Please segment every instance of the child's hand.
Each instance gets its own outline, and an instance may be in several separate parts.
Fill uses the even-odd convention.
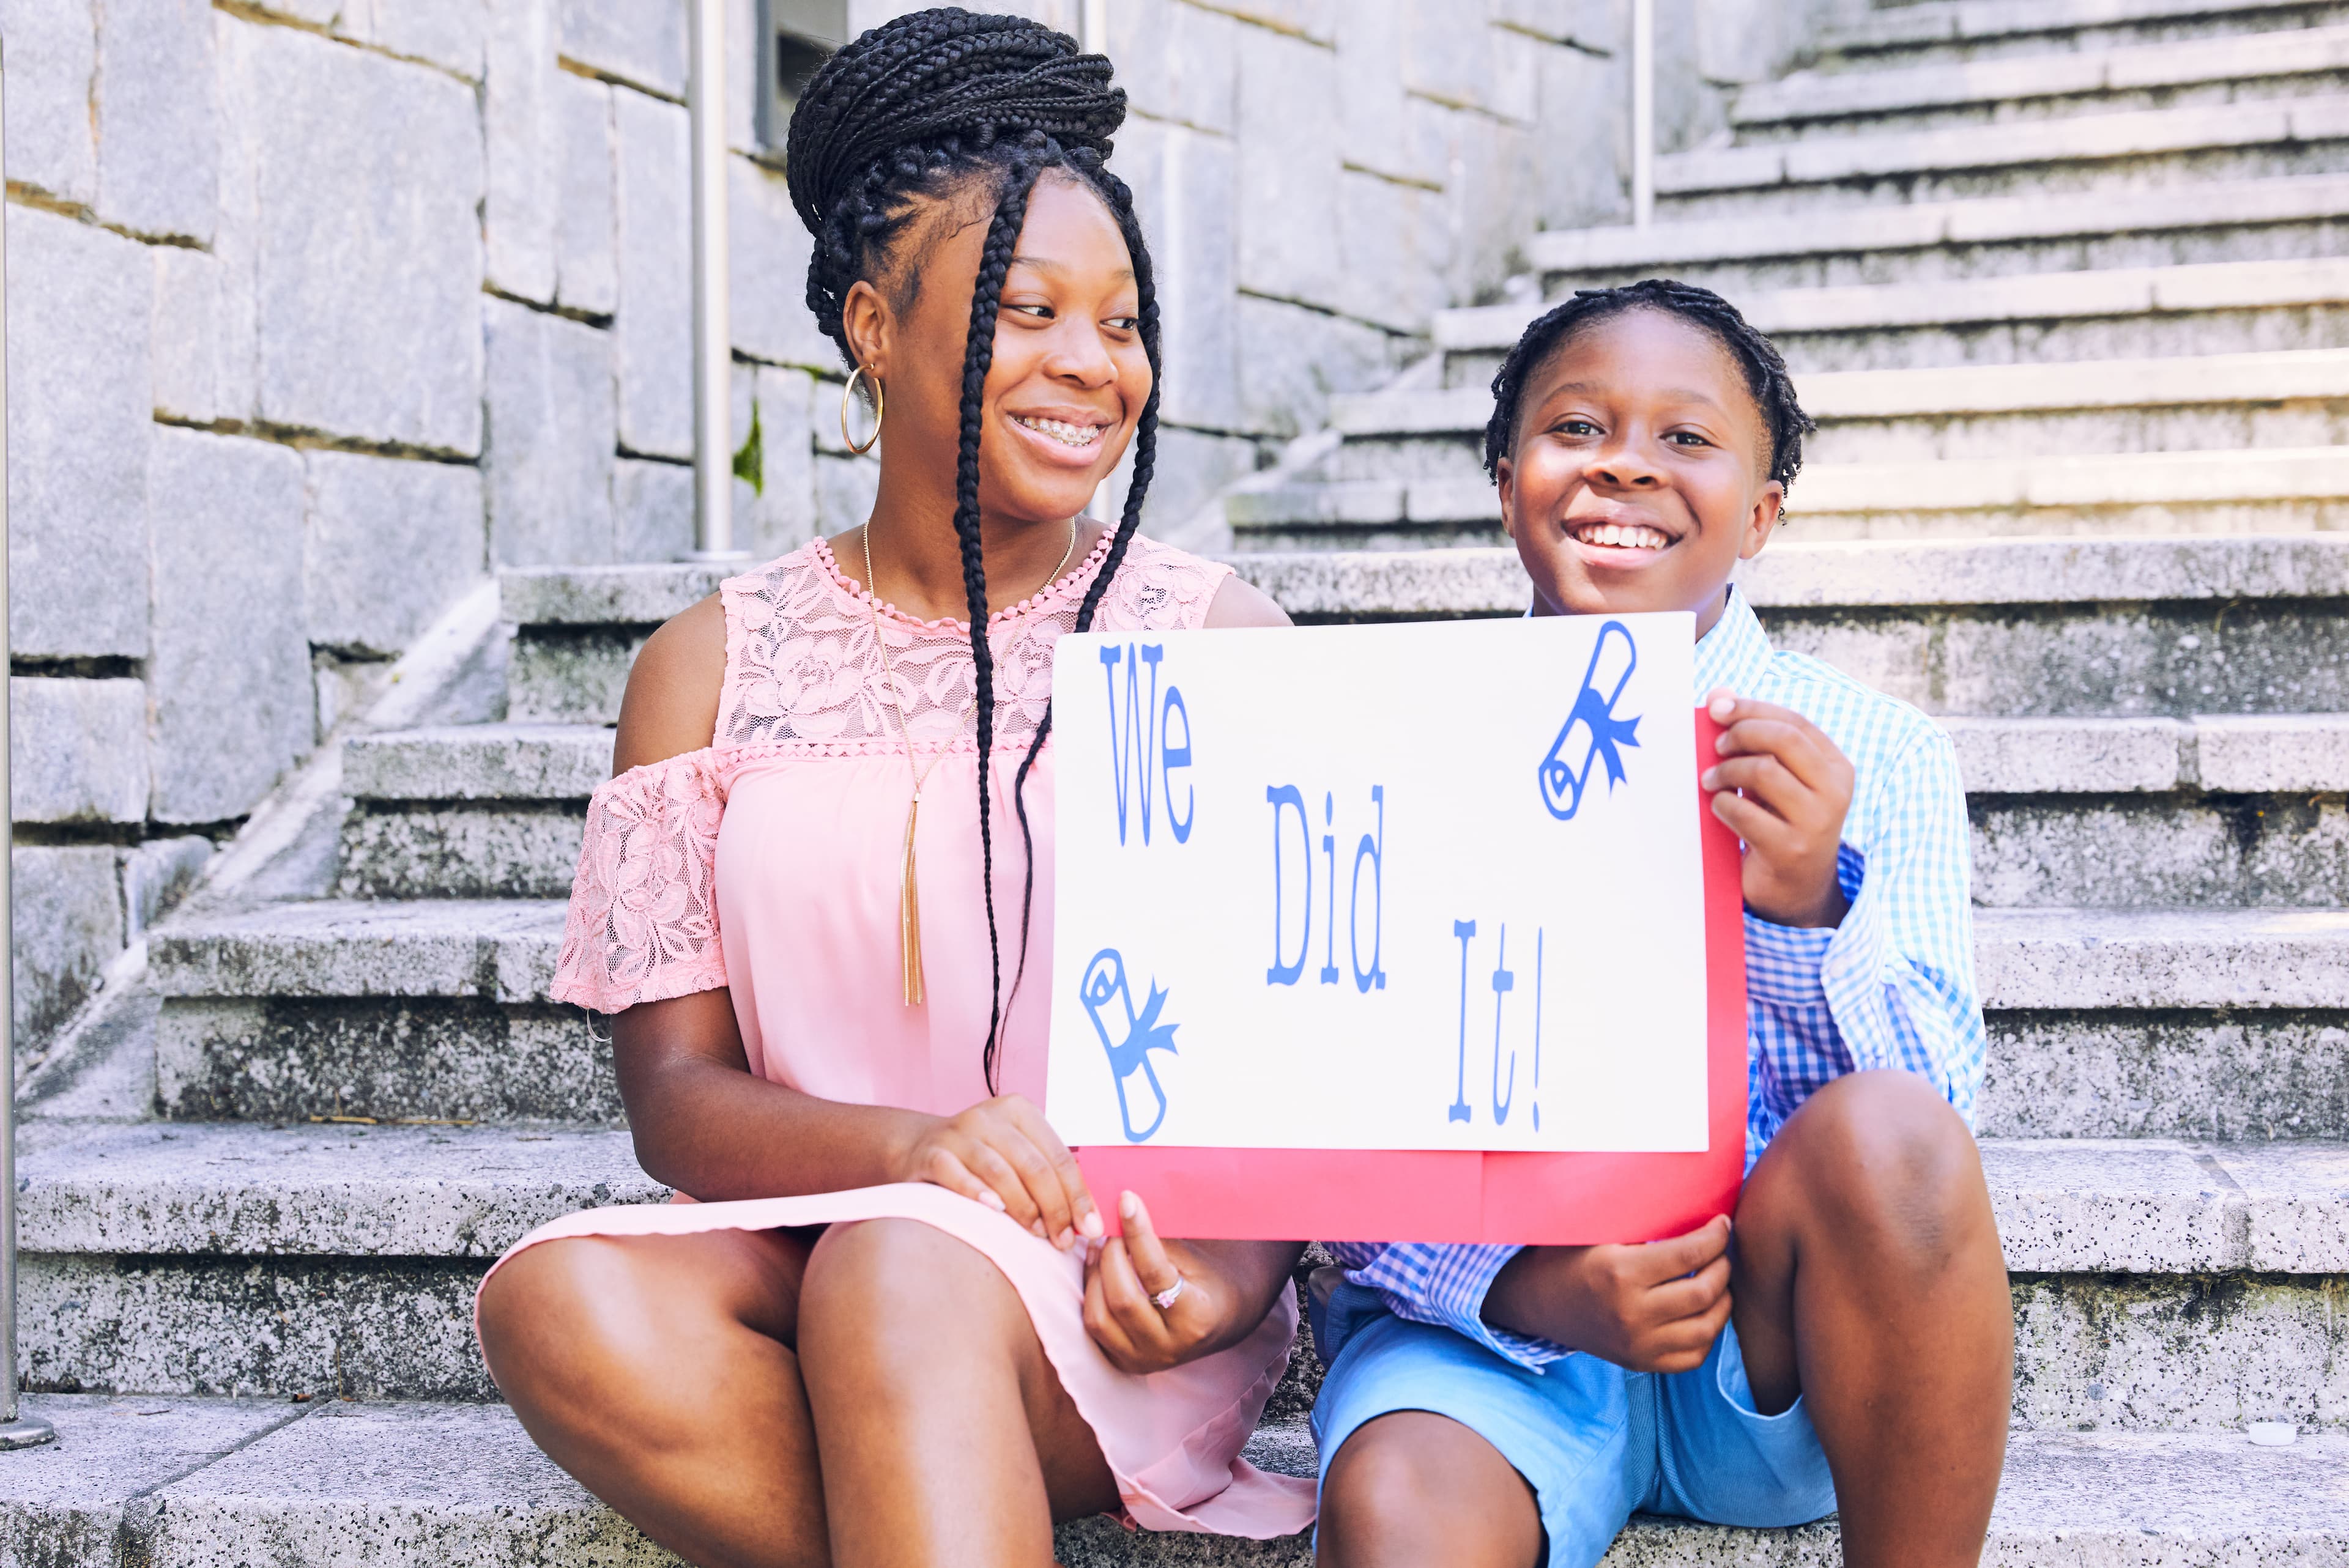
[[[956,1115],[932,1121],[902,1156],[898,1180],[938,1184],[1004,1213],[1066,1252],[1105,1231],[1073,1156],[1034,1105],[1019,1095],[1004,1095],[975,1105]]]
[[[1635,1371],[1677,1373],[1701,1367],[1730,1311],[1729,1220],[1718,1216],[1696,1232],[1649,1244],[1527,1247],[1504,1266],[1487,1294],[1484,1316],[1498,1327],[1542,1337]]]
[[[1129,1373],[1142,1374],[1172,1368],[1226,1344],[1236,1295],[1201,1250],[1157,1238],[1139,1196],[1126,1191],[1119,1203],[1123,1235],[1104,1242],[1087,1263],[1083,1317],[1089,1332],[1112,1364]],[[1163,1310],[1153,1301],[1180,1283],[1179,1295]]]
[[[1781,925],[1815,928],[1837,926],[1848,907],[1837,876],[1840,833],[1852,797],[1856,771],[1832,741],[1808,719],[1786,707],[1739,697],[1723,687],[1710,694],[1707,708],[1715,721],[1726,727],[1718,742],[1719,760],[1700,776],[1715,814],[1747,843],[1742,876],[1744,903],[1755,915]]]

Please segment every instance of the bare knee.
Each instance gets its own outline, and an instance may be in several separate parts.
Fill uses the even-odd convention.
[[[611,1352],[626,1350],[630,1336],[616,1330],[615,1310],[625,1311],[626,1303],[605,1293],[618,1284],[625,1299],[625,1274],[600,1238],[574,1238],[538,1243],[503,1262],[482,1285],[477,1305],[478,1335],[493,1379],[509,1396],[547,1377],[575,1373]]]
[[[510,1400],[527,1414],[555,1420],[572,1412],[599,1424],[622,1407],[647,1420],[690,1404],[700,1383],[738,1375],[751,1298],[768,1294],[762,1264],[748,1240],[730,1248],[728,1239],[574,1237],[539,1243],[512,1257],[485,1283],[479,1303],[480,1336],[492,1378]]]
[[[1009,1282],[988,1259],[970,1245],[921,1221],[881,1219],[833,1226],[810,1255],[800,1306],[803,1341],[835,1353],[860,1345],[888,1348],[890,1366],[912,1366],[923,1346],[947,1343],[968,1346],[994,1330],[1026,1329],[1025,1310]]]
[[[1785,1125],[1756,1170],[1749,1192],[1762,1211],[1796,1209],[1812,1241],[1863,1242],[1888,1264],[1935,1265],[1967,1240],[1994,1235],[1979,1150],[1964,1121],[1927,1080],[1901,1070],[1875,1070],[1845,1076],[1815,1093]],[[1742,1205],[1740,1225],[1750,1218]]]
[[[1321,1491],[1319,1560],[1340,1568],[1437,1562],[1528,1568],[1541,1553],[1542,1528],[1534,1491],[1502,1455],[1475,1431],[1447,1418],[1422,1411],[1401,1411],[1367,1422],[1348,1438],[1328,1467]]]

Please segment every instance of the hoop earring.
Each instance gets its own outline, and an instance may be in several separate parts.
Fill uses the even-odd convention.
[[[878,377],[869,377],[866,368],[860,364],[855,367],[844,387],[841,412],[841,428],[843,443],[851,452],[861,456],[868,453],[879,439],[882,421],[885,409],[885,392]],[[861,377],[868,380],[875,407],[874,420],[872,433],[861,446],[850,435],[849,409]]]

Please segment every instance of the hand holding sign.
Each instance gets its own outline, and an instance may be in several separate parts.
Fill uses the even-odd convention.
[[[1233,1327],[1233,1295],[1209,1254],[1198,1247],[1159,1240],[1140,1197],[1126,1191],[1119,1202],[1123,1234],[1100,1245],[1086,1270],[1084,1319],[1089,1332],[1112,1363],[1125,1372],[1140,1374],[1168,1369],[1219,1348]],[[1171,1294],[1172,1298],[1163,1309],[1154,1301]]]
[[[1703,1362],[1731,1310],[1728,1218],[1720,1215],[1690,1233],[1651,1243],[1528,1248],[1506,1264],[1486,1295],[1486,1320],[1510,1330],[1567,1345],[1631,1370],[1669,1374],[1692,1370]]]
[[[1802,927],[1836,926],[1847,907],[1837,876],[1842,826],[1852,798],[1856,770],[1833,742],[1806,717],[1783,707],[1740,697],[1723,688],[1707,697],[1709,716],[1726,727],[1717,742],[1717,757],[1700,777],[1701,788],[1714,791],[1711,810],[1748,844],[1743,872],[1744,902],[1754,913],[1777,924]]]

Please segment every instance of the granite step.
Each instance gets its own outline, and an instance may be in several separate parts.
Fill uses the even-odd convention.
[[[495,1398],[471,1338],[471,1297],[491,1260],[531,1228],[564,1213],[607,1203],[661,1201],[668,1194],[636,1170],[626,1133],[554,1128],[86,1125],[27,1121],[20,1162],[20,1340],[25,1375],[33,1387],[181,1392],[483,1399]]]
[[[2106,48],[2061,50],[1992,60],[1894,67],[1806,70],[1740,89],[1728,115],[1743,144],[1771,138],[1915,129],[1952,123],[2005,123],[2066,114],[2244,101],[2318,91],[2338,91],[2349,68],[2349,26],[2292,28]]]
[[[1867,683],[1936,714],[2044,716],[2349,711],[2349,538],[2317,534],[2268,538],[1778,542],[1742,569],[1741,586],[1780,646],[1815,655]],[[1531,594],[1514,552],[1501,549],[1241,553],[1234,566],[1302,623],[1521,614]]]
[[[1851,67],[1882,66],[1889,57],[2002,59],[2011,51],[2085,50],[2182,37],[2221,38],[2284,27],[2317,26],[2339,20],[2344,8],[2337,0],[1921,0],[1918,3],[1879,5],[1828,26],[1819,36],[1821,53]]]
[[[611,1077],[607,1032],[586,1014],[542,1000],[562,932],[560,903],[425,902],[292,904],[187,923],[153,942],[150,972],[165,996],[156,1031],[154,1106],[180,1122],[358,1118],[616,1125],[623,1114]],[[1980,1125],[1986,1134],[2349,1138],[2349,913],[2340,909],[2083,909],[2044,906],[1976,911],[1976,962],[1992,1037]],[[2321,843],[2338,842],[2342,803],[2332,796]],[[2058,874],[2026,864],[2000,873],[2020,879]],[[2094,847],[2069,844],[2064,856],[2087,856]],[[2129,746],[2113,741],[2116,769]]]
[[[1555,230],[1526,237],[1524,255],[1553,300],[1579,288],[1661,273],[1705,284],[1741,302],[1755,292],[1789,288],[1961,280],[2000,275],[2335,255],[2345,250],[2341,222],[2349,216],[2349,176],[2318,174],[2235,181],[2197,181],[2190,203],[2166,187],[2075,194],[2054,203],[2033,195],[1854,207],[1806,214],[1802,222],[1756,222],[1748,218]]]
[[[691,564],[508,569],[500,573],[501,618],[519,628],[508,668],[509,719],[529,723],[615,723],[629,667],[644,641],[659,624],[716,592],[728,569]]]
[[[566,912],[563,902],[479,899],[458,901],[341,901],[272,905],[232,915],[185,919],[150,943],[150,978],[164,997],[155,1029],[153,1103],[163,1115],[188,1120],[342,1117],[616,1125],[624,1116],[612,1070],[608,1027],[583,1010],[547,1000]]]
[[[1973,804],[1975,902],[1989,904],[2349,906],[2349,814],[2339,798],[2349,789],[2349,715],[2281,715],[2155,718],[1962,718],[1947,720]],[[600,727],[489,725],[374,735],[347,747],[344,782],[355,803],[344,822],[340,892],[345,898],[564,898],[575,873],[587,797],[604,777],[613,733]]]
[[[470,1130],[34,1125],[22,1170],[26,1367],[34,1387],[159,1393],[349,1394],[364,1398],[492,1398],[470,1337],[469,1295],[488,1260],[534,1224],[573,1209],[665,1196],[635,1170],[625,1134]],[[2329,1429],[2349,1424],[2349,1326],[2327,1307],[2349,1276],[2349,1145],[2334,1142],[2204,1143],[2170,1140],[1992,1140],[1982,1145],[2018,1313],[2017,1428],[2220,1430],[2249,1419],[2285,1418]],[[1275,1402],[1276,1415],[1302,1414],[1319,1377],[1309,1355],[1299,1356]]]
[[[379,1568],[533,1568],[548,1562],[592,1562],[616,1568],[673,1568],[676,1562],[578,1487],[536,1449],[503,1407],[322,1401],[301,1407],[255,1401],[33,1396],[27,1407],[59,1428],[60,1444],[0,1459],[0,1512],[31,1560],[57,1568],[216,1568],[220,1564],[366,1562]],[[2333,1562],[2349,1553],[2349,1519],[2339,1478],[2349,1464],[2349,1436],[2314,1432],[2282,1449],[2255,1448],[2240,1434],[2044,1433],[2013,1437],[1982,1563],[1996,1568],[2246,1568],[2254,1563]],[[1790,1531],[1731,1530],[1640,1516],[1606,1558],[1607,1568],[1668,1568],[1734,1563],[1756,1568],[1827,1568],[1842,1560],[1833,1521]],[[1309,1535],[1258,1543],[1198,1535],[1137,1535],[1098,1518],[1059,1529],[1053,1554],[1072,1568],[1307,1568],[1313,1559]],[[1259,1429],[1249,1457],[1270,1470],[1311,1474],[1311,1437],[1295,1422]]]
[[[1805,372],[1796,376],[1797,394],[1820,428],[1805,441],[1804,501],[1810,508],[1818,470],[1845,465],[2036,459],[2125,453],[2275,451],[2287,463],[2292,449],[2333,450],[2349,445],[2349,349],[2313,349],[2126,360]],[[1305,478],[1334,480],[1482,480],[1483,438],[1494,406],[1489,386],[1474,385],[1333,397],[1330,426],[1346,439]]]
[[[338,894],[349,898],[554,898],[566,896],[575,872],[587,797],[609,776],[615,734],[606,727],[497,724],[442,727],[358,737],[345,744],[343,783],[354,804],[342,821]]]
[[[2212,355],[2343,347],[2339,306],[2349,300],[2349,256],[2325,256],[1786,289],[1743,294],[1734,302],[1752,323],[1773,335],[1796,374]],[[1436,313],[1431,327],[1436,346],[1446,353],[1444,381],[1454,387],[1489,387],[1493,369],[1544,303],[1472,307]]]
[[[2349,784],[2349,715],[2199,716],[2188,719],[1950,717],[1940,722],[1952,735],[1970,790],[1991,794],[2161,793],[2195,787],[2232,794],[2321,791]],[[488,724],[380,733],[347,745],[344,787],[363,803],[390,807],[459,801],[581,804],[607,778],[613,732],[605,727]]]
[[[1932,201],[2042,191],[2052,197],[2152,185],[2339,172],[2349,163],[2349,95],[2318,94],[2215,105],[2192,105],[1866,135],[1831,136],[1663,154],[1656,161],[1659,215],[1667,222],[1744,217],[1785,222],[1820,211],[1889,201]]]
[[[2199,451],[2153,451],[1805,465],[1787,497],[1788,523],[1809,539],[1927,540],[1957,537],[2275,534],[2349,528],[2349,445],[2307,448]],[[1497,494],[1467,449],[1454,444],[1432,463],[1401,453],[1393,465],[1414,478],[1335,478],[1233,496],[1225,509],[1236,536],[1244,548],[1410,549],[1502,542]]]
[[[1818,655],[1872,685],[1935,713],[2035,716],[2349,711],[2349,537],[2315,534],[2273,538],[1823,542],[1781,541],[1743,569],[1743,588],[1783,645]],[[705,567],[642,566],[503,573],[504,617],[518,626],[510,668],[510,717],[523,723],[612,723],[634,652],[656,624],[707,593],[717,574]],[[1234,557],[1235,568],[1302,623],[1354,622],[1520,614],[1531,592],[1514,553],[1502,548],[1431,551],[1258,552]]]

